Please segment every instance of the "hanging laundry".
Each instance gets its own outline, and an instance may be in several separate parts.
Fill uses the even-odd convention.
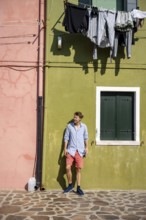
[[[114,46],[113,57],[116,58],[117,56],[118,49],[118,45],[126,47],[127,57],[127,58],[131,58],[131,53],[132,37],[132,29],[129,31],[124,32],[116,31],[115,35]]]
[[[132,33],[134,26],[133,20],[130,12],[118,11],[117,13],[115,25],[115,32],[114,49],[113,58],[117,57],[118,45],[120,45],[126,47],[127,57],[127,58],[131,58],[131,51],[132,39],[133,33]]]
[[[88,24],[88,28],[86,36],[94,43],[97,44],[97,40],[98,28],[98,9],[96,8],[89,8],[88,11],[88,17],[89,21]]]
[[[89,19],[88,25],[88,29],[86,35],[91,41],[92,42],[94,43],[93,54],[93,59],[96,60],[98,58],[97,53],[97,45],[96,47],[97,43],[98,27],[98,9],[93,7],[94,8],[88,8],[88,21]]]
[[[88,9],[89,21],[87,35],[87,36],[93,43],[99,47],[103,48],[110,47],[111,49],[110,56],[111,56],[114,44],[115,28],[115,17],[116,13],[114,11],[103,9],[91,8]],[[96,48],[94,45],[93,55],[93,59],[97,59],[97,56],[94,55],[97,54]]]
[[[132,41],[133,46],[135,43],[134,35],[138,30],[138,29],[142,27],[144,22],[144,18],[146,18],[146,12],[145,11],[141,11],[137,9],[133,9],[131,12],[131,14],[134,24],[133,32]]]
[[[127,31],[131,30],[134,26],[133,24],[133,20],[131,14],[131,12],[118,11],[117,14],[115,25],[115,29],[118,31]]]
[[[142,19],[146,18],[146,12],[145,11],[141,11],[137,9],[133,9],[131,12],[131,15],[133,19],[138,18],[138,19]]]
[[[102,48],[109,47],[113,48],[115,32],[115,17],[116,13],[114,11],[108,10],[99,10],[98,21],[98,32],[97,41],[97,45]]]
[[[88,29],[88,20],[87,15],[88,13],[86,8],[83,8],[73,4],[67,2],[65,6],[66,7],[65,12],[65,16],[63,21],[63,25],[65,28],[65,30],[71,33],[83,33],[87,31]]]
[[[134,27],[132,30],[132,45],[136,44],[135,43],[135,39],[134,36],[137,31],[138,31],[138,29],[142,27],[144,22],[144,19],[135,18],[133,19]]]
[[[93,59],[98,59],[98,55],[97,51],[97,47],[104,48],[110,47],[110,58],[116,58],[118,51],[118,46],[125,46],[127,54],[127,58],[131,58],[131,46],[135,43],[134,38],[134,34],[137,32],[138,28],[142,26],[142,22],[145,17],[146,19],[146,12],[141,11],[137,9],[135,9],[130,12],[118,11],[116,12],[111,10],[103,9],[95,7],[84,8],[80,6],[75,5],[71,3],[65,2],[65,14],[63,22],[63,26],[64,26],[66,31],[70,33],[81,33],[85,36],[89,38],[94,45],[93,50]]]

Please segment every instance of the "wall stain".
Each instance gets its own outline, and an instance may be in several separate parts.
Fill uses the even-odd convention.
[[[34,157],[30,156],[32,155],[27,154],[23,154],[24,159],[29,160],[34,160]]]

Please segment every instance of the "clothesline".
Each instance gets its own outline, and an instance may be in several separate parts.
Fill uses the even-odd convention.
[[[77,7],[78,5],[83,5],[86,8],[88,6],[88,7],[95,7],[94,5],[90,4],[83,3],[78,1],[78,4],[77,4],[77,0],[70,0],[69,2],[68,0],[64,0],[64,6],[66,3],[72,3],[72,4],[75,4]],[[110,9],[109,10],[113,10],[113,11],[119,11],[114,8]],[[99,8],[101,8],[101,9],[105,7],[100,6]],[[139,7],[136,8],[136,9],[139,9]],[[89,1],[92,1],[92,0]],[[108,10],[108,9],[107,10]]]
[[[80,2],[77,4],[77,0],[70,0],[68,3],[68,0],[64,0],[64,4],[69,3],[76,4],[74,5],[82,5],[86,8],[87,7],[96,7],[94,5],[90,4],[88,4]],[[109,9],[115,11],[117,10],[115,8],[111,8],[113,9]],[[104,8],[102,6],[99,8]],[[108,9],[107,8],[107,10],[108,10]]]
[[[80,2],[79,5],[81,5],[91,7],[91,4],[87,4]],[[69,2],[74,4],[78,2],[75,0],[72,0]],[[68,4],[68,0],[64,0],[65,5],[67,2]]]

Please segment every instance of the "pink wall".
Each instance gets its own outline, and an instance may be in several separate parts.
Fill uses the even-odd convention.
[[[37,95],[37,71],[38,39],[38,32],[39,0],[5,0],[0,2],[0,80],[0,189],[24,189],[25,185],[30,177],[32,176],[35,162],[36,146],[36,113],[37,105],[36,107]],[[42,57],[42,53],[43,43],[41,39],[41,59]],[[42,76],[42,68],[40,68],[40,76]],[[43,0],[41,0],[41,7],[43,7]],[[40,89],[43,83],[40,80]]]

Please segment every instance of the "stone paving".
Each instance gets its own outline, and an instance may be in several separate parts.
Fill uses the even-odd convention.
[[[78,196],[75,192],[71,192],[67,194],[63,194],[62,191],[37,191],[33,192],[19,191],[6,191],[2,190],[0,193],[0,219],[3,220],[61,220],[66,220],[70,219],[75,220],[146,220],[146,191],[85,191],[85,196]]]

